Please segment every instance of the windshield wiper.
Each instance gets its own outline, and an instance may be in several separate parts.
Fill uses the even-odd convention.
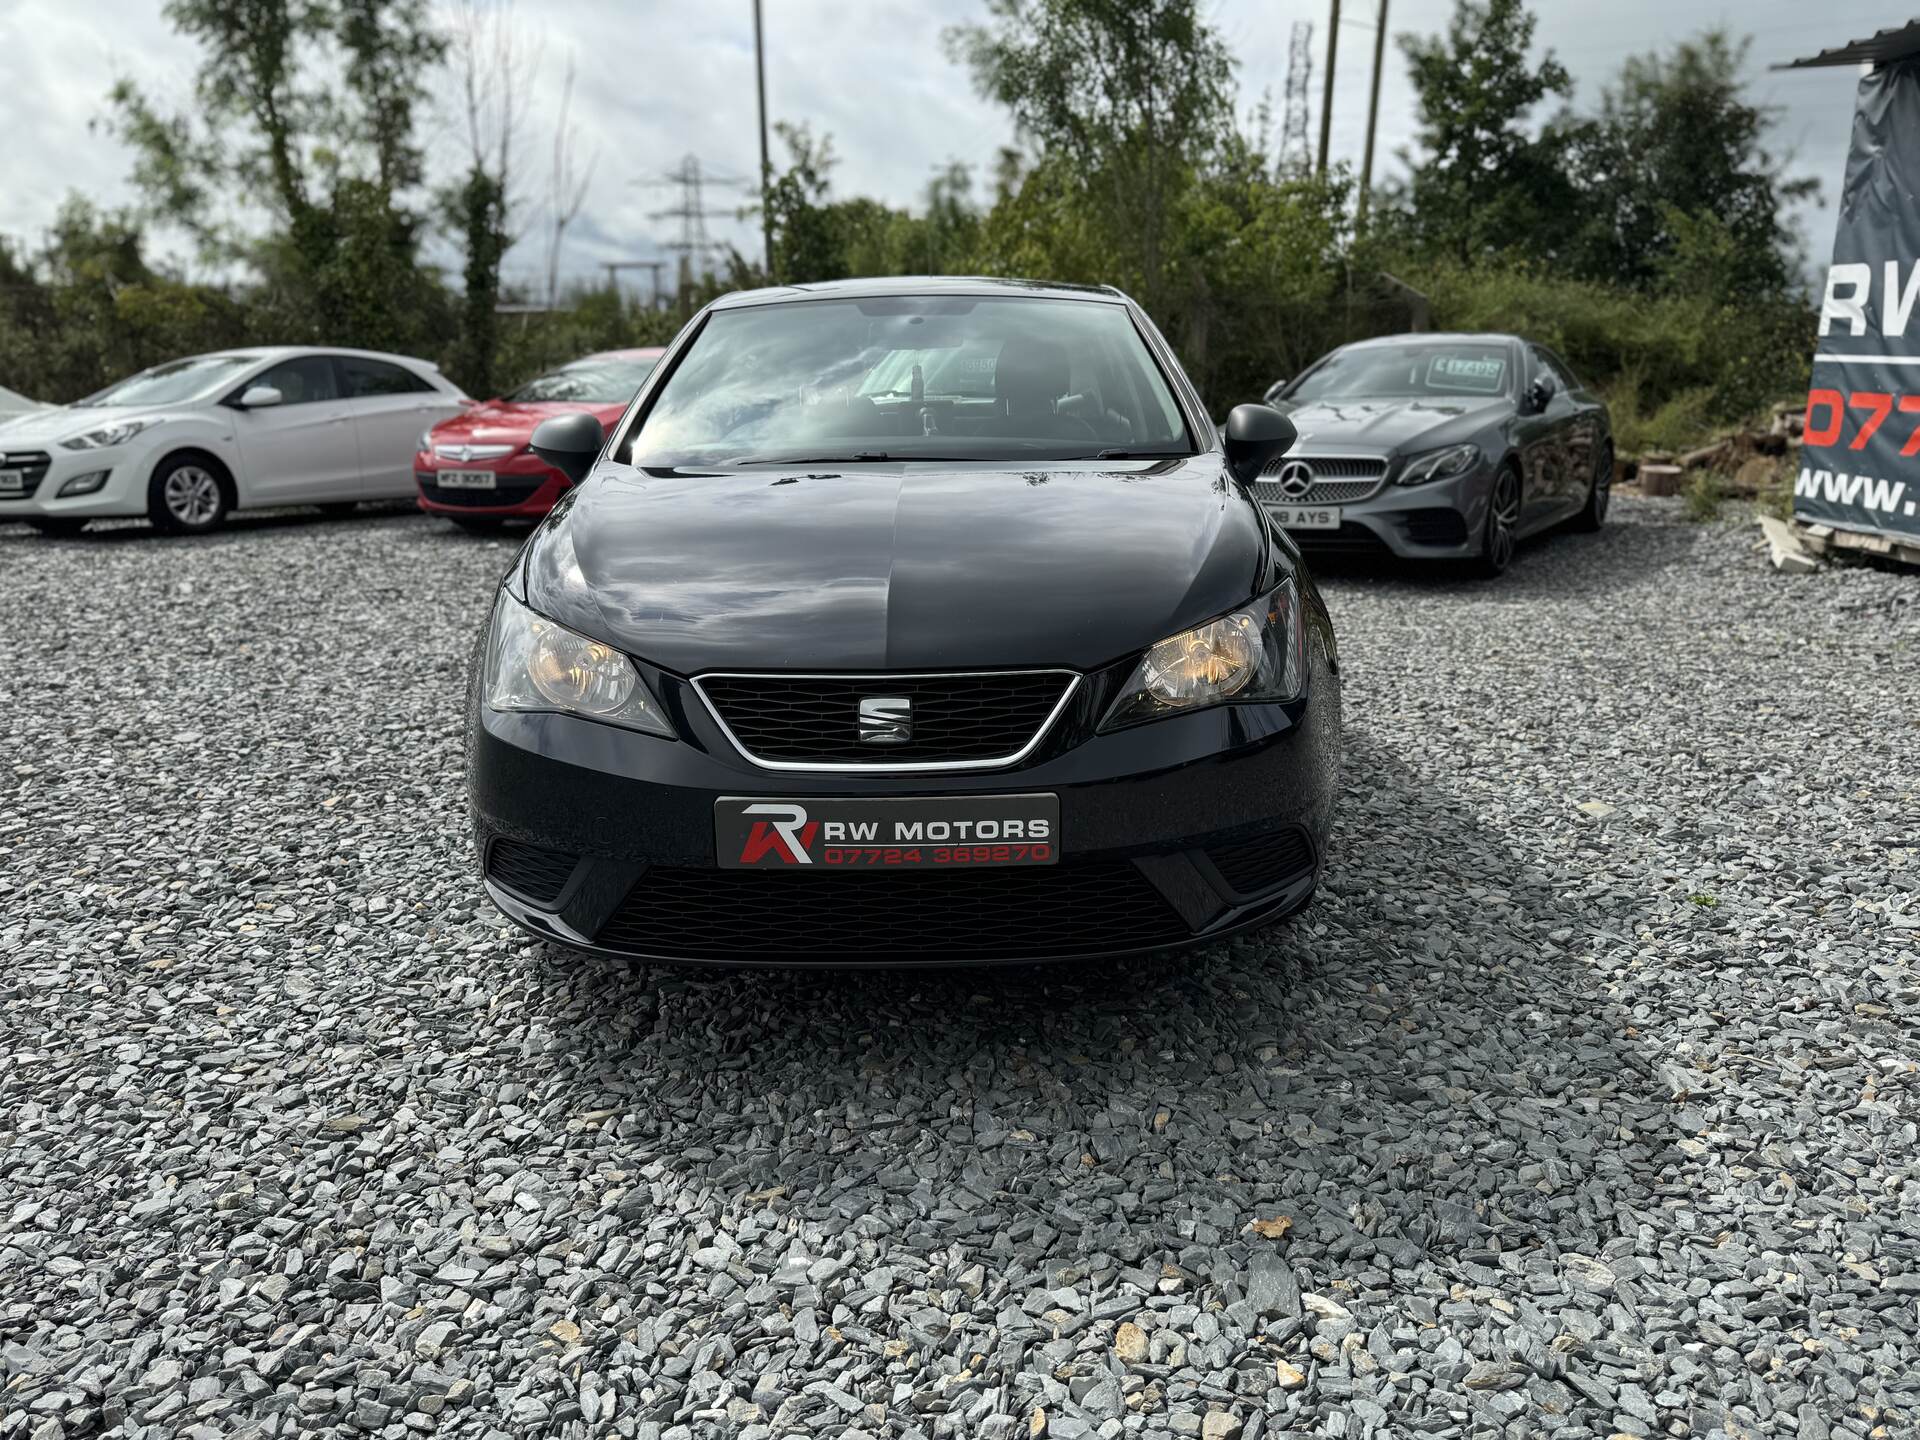
[[[806,456],[749,456],[725,462],[735,467],[767,465],[781,466],[857,463],[888,460],[892,458],[886,451],[861,451],[849,454]]]
[[[1073,457],[1077,459],[1096,459],[1101,460],[1177,458],[1189,452],[1169,451],[1141,451],[1122,449],[1106,449],[1091,456]]]

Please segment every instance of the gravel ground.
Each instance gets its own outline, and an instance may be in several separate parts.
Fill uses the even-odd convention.
[[[512,549],[412,516],[256,519],[210,541],[160,541],[138,525],[61,543],[0,529],[10,622],[0,633],[0,695],[11,733],[0,803],[0,1436],[184,1435],[1069,1436],[1904,1436],[1920,1429],[1920,580],[1865,571],[1775,576],[1745,526],[1690,527],[1670,502],[1623,501],[1606,533],[1533,545],[1499,585],[1418,573],[1327,578],[1347,665],[1348,787],[1321,899],[1290,926],[1178,961],[1005,973],[696,976],[585,961],[521,941],[481,900],[466,850],[458,695],[478,613]]]

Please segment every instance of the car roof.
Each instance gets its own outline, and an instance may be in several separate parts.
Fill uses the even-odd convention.
[[[1351,342],[1338,348],[1349,349],[1383,347],[1406,342],[1430,343],[1491,342],[1526,343],[1518,335],[1502,332],[1438,332],[1418,331],[1375,337]]]
[[[657,360],[665,354],[665,346],[649,346],[606,350],[578,357],[560,368],[564,369],[576,365],[600,361],[621,360]]]
[[[1128,298],[1114,287],[979,276],[894,276],[871,277],[771,287],[729,293],[713,301],[712,309],[726,309],[803,300],[903,296],[1018,296],[1125,304]]]
[[[317,354],[350,356],[404,364],[438,372],[439,366],[429,359],[390,352],[381,352],[346,346],[312,345],[234,347],[176,359],[196,359],[218,357],[229,357],[252,360],[285,359]]]

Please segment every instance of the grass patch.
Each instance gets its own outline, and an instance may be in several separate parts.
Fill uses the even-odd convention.
[[[1722,477],[1716,472],[1709,469],[1702,469],[1695,472],[1683,492],[1688,518],[1695,523],[1711,523],[1719,518],[1721,505],[1725,497]]]
[[[1705,892],[1696,892],[1688,896],[1690,903],[1703,908],[1717,908],[1719,901],[1715,895]]]
[[[1649,411],[1642,403],[1643,390],[1637,373],[1630,372],[1605,389],[1605,397],[1611,415],[1616,448],[1621,455],[1642,455],[1652,453],[1678,454],[1705,445],[1713,439],[1714,427],[1709,414],[1711,392],[1704,388],[1686,389]]]

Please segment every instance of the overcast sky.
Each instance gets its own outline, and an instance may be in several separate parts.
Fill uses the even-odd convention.
[[[525,0],[519,23],[544,35],[545,81],[535,112],[530,170],[543,165],[565,56],[574,54],[580,71],[574,105],[583,152],[597,155],[590,194],[564,256],[569,273],[594,273],[602,261],[658,256],[679,222],[654,216],[679,198],[659,177],[689,153],[718,175],[751,177],[757,161],[750,0]],[[830,133],[840,160],[834,190],[915,206],[931,173],[953,158],[978,166],[983,188],[995,150],[1012,138],[1004,114],[976,97],[966,74],[944,57],[942,28],[984,15],[984,0],[765,0],[770,115]],[[113,79],[129,75],[160,102],[186,103],[197,54],[165,25],[158,0],[0,0],[0,53],[8,56],[9,85],[0,94],[5,183],[0,185],[0,233],[36,240],[70,191],[109,205],[133,200],[127,153],[101,125]],[[1754,38],[1749,70],[1755,93],[1784,112],[1775,147],[1791,154],[1791,172],[1818,176],[1826,196],[1797,216],[1816,267],[1831,247],[1832,201],[1845,156],[1855,75],[1848,69],[1772,74],[1765,67],[1920,14],[1920,2],[1806,5],[1803,0],[1536,0],[1539,46],[1552,48],[1577,79],[1576,103],[1590,103],[1628,55],[1663,46],[1718,22]],[[1213,0],[1205,9],[1237,55],[1243,110],[1269,89],[1279,110],[1293,21],[1314,22],[1313,123],[1317,127],[1327,32],[1327,0]],[[1376,0],[1345,0],[1338,50],[1331,153],[1357,165],[1363,142]],[[1412,99],[1404,62],[1390,43],[1381,107],[1378,173],[1401,169],[1396,153],[1412,141]],[[1440,30],[1453,0],[1390,0],[1389,35]],[[741,192],[710,188],[711,231],[757,256],[758,230],[733,218]],[[508,258],[510,276],[531,281],[545,266],[536,220],[534,235]],[[451,110],[433,121],[443,175],[457,159]]]

